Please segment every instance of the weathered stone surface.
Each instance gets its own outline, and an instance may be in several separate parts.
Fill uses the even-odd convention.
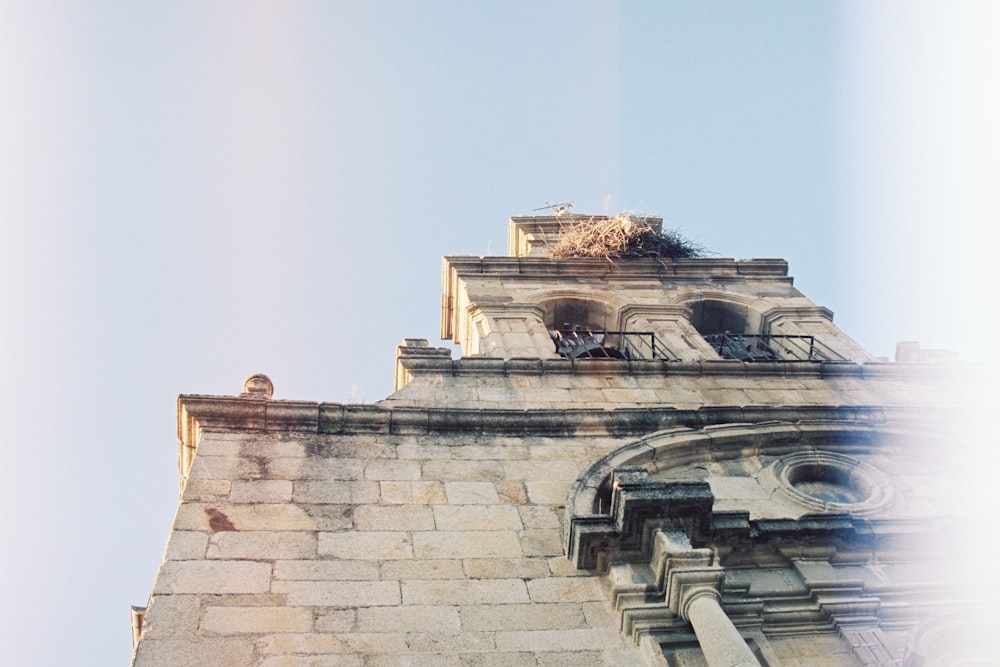
[[[144,639],[188,639],[194,636],[198,629],[201,612],[201,597],[197,595],[175,595],[163,594],[156,596],[154,603],[148,610],[145,620],[143,635]]]
[[[366,463],[364,475],[365,479],[376,480],[419,480],[421,476],[421,467],[419,462],[415,461],[382,459],[369,461]]]
[[[271,579],[271,564],[245,561],[168,561],[162,565],[153,594],[216,594],[239,593],[264,593],[269,591]]]
[[[406,652],[406,636],[401,633],[349,633],[327,634],[311,633],[313,634],[279,634],[267,636],[257,642],[258,651],[264,655],[275,654],[337,654],[376,654],[383,653],[398,654]]]
[[[386,606],[400,604],[400,584],[395,581],[307,581],[277,580],[272,583],[272,590],[286,595],[288,606],[345,607]]]
[[[495,504],[500,500],[494,484],[489,482],[444,482],[448,503],[453,505],[476,504]]]
[[[502,505],[440,505],[433,508],[434,527],[442,531],[520,530],[523,526],[520,515],[514,507]]]
[[[209,539],[209,534],[205,532],[180,530],[172,533],[169,539],[165,556],[165,560],[196,560],[205,558]]]
[[[345,531],[319,533],[318,552],[321,557],[329,557],[343,559],[381,560],[408,559],[414,557],[410,534],[403,532],[358,532]]]
[[[312,611],[306,608],[290,607],[227,607],[209,606],[205,610],[201,623],[201,630],[210,633],[229,635],[270,633],[295,633],[308,632],[312,629],[313,619]]]
[[[135,663],[142,665],[183,665],[187,667],[217,667],[221,665],[249,665],[253,663],[254,647],[252,641],[245,639],[221,637],[220,638],[156,639],[143,640],[137,650]]]
[[[357,508],[353,513],[354,523],[358,530],[365,531],[433,530],[435,526],[435,518],[431,507],[425,506],[395,505],[391,506],[373,505],[365,505]]]
[[[255,559],[262,560],[274,558],[275,554],[280,554],[283,558],[298,559],[315,557],[317,540],[314,532],[268,531],[250,531],[242,532],[226,531],[211,535],[207,552],[208,559]]]
[[[292,495],[292,482],[288,480],[235,480],[232,484],[229,500],[234,503],[278,503],[291,501]]]
[[[439,504],[447,502],[444,485],[440,482],[434,481],[415,482],[405,481],[384,481],[379,483],[381,492],[381,499],[383,503],[413,505]]]
[[[538,577],[545,577],[549,575],[549,567],[545,560],[539,559],[520,558],[518,559],[467,559],[463,561],[464,570],[468,577],[474,579],[498,579],[513,578],[530,579]]]
[[[560,651],[601,650],[611,644],[619,641],[613,632],[606,629],[584,629],[546,630],[514,631],[498,631],[496,635],[496,645],[499,650]]]
[[[359,608],[356,628],[361,632],[394,632],[457,633],[460,629],[459,612],[457,607],[441,606],[411,606]]]
[[[427,605],[498,604],[528,602],[529,600],[525,583],[519,579],[499,579],[495,580],[454,580],[448,581],[430,580],[402,581],[403,603],[409,605]]]
[[[586,626],[586,620],[579,604],[559,603],[553,604],[507,605],[471,605],[461,607],[461,623],[463,629],[481,631],[541,630],[582,628]]]
[[[175,521],[175,528],[181,530],[209,531],[214,532],[221,530],[296,531],[317,530],[316,522],[303,507],[290,504],[241,504],[237,505],[188,503],[180,506]]]
[[[536,579],[527,582],[529,594],[533,602],[581,602],[606,599],[594,578],[554,578]]]
[[[355,580],[374,580],[379,578],[379,568],[377,563],[367,560],[275,560],[273,575],[275,580],[321,581],[334,580],[350,581]]]
[[[413,552],[416,557],[425,559],[442,558],[454,559],[463,557],[480,558],[503,558],[520,557],[522,553],[519,539],[516,533],[509,531],[435,531],[413,533]]]
[[[386,561],[380,564],[382,579],[396,579],[400,580],[415,579],[461,579],[465,576],[461,561],[453,560],[437,559],[433,560],[408,560]]]

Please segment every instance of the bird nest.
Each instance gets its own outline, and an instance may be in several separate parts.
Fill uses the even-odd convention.
[[[625,213],[621,213],[609,218],[593,218],[568,227],[563,232],[558,243],[551,249],[550,256],[556,259],[575,257],[602,257],[609,260],[624,258],[640,258],[644,257],[667,259],[704,257],[706,253],[704,248],[687,240],[674,231],[657,231],[644,222]]]

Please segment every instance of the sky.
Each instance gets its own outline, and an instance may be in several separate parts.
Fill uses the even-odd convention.
[[[675,0],[614,2],[286,1],[0,0],[0,360],[3,425],[0,509],[6,589],[0,603],[7,665],[126,665],[130,654],[129,606],[146,604],[176,508],[176,395],[238,393],[249,374],[268,373],[280,399],[373,403],[391,393],[394,347],[406,336],[438,341],[441,255],[505,255],[508,217],[570,200],[574,212],[650,214],[722,257],[783,257],[804,294],[835,312],[835,323],[872,353],[892,359],[897,340],[956,350],[964,360],[996,360],[995,253],[987,239],[1000,217],[1000,46],[1000,10],[993,2],[915,0],[684,2]]]

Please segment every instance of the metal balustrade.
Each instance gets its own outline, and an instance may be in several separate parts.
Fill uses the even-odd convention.
[[[551,330],[550,333],[558,353],[571,361],[589,358],[604,358],[634,360],[664,360],[675,361],[680,359],[651,332],[630,332],[595,330],[576,328],[572,329]]]
[[[846,359],[810,335],[760,335],[722,333],[703,336],[722,358],[746,361],[842,361]]]

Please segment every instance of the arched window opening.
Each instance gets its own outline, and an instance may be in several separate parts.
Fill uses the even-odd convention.
[[[744,361],[774,361],[782,358],[770,347],[768,338],[759,335],[759,316],[743,305],[720,301],[706,300],[691,305],[691,323],[722,358]]]
[[[568,297],[551,300],[543,304],[546,310],[545,323],[557,353],[570,361],[592,358],[619,359],[673,359],[677,358],[651,332],[628,332],[615,330],[618,322],[618,311],[607,303],[592,299]]]
[[[760,312],[746,305],[716,300],[703,300],[690,305],[691,311],[691,323],[721,358],[749,362],[760,361],[814,361],[843,360],[843,357],[811,335],[768,334],[763,331],[763,318]]]

